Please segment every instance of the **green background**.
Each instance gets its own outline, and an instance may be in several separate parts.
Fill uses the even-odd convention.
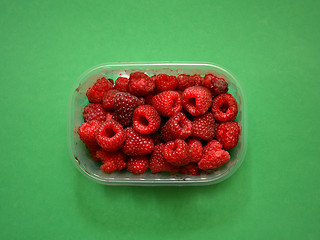
[[[1,130],[0,239],[89,239],[93,238],[118,239],[320,239],[320,164],[319,153],[320,137],[319,124],[319,81],[320,1],[171,1],[59,1],[2,1],[0,11],[0,48]],[[69,158],[67,149],[66,126],[68,97],[74,81],[91,66],[106,62],[131,62],[136,61],[207,61],[216,63],[230,69],[239,79],[247,93],[249,117],[249,145],[245,161],[239,170],[229,179],[217,185],[196,187],[131,187],[103,186],[87,179],[76,170]]]

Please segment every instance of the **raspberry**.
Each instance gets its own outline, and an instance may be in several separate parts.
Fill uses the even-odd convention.
[[[194,79],[195,83],[194,85],[197,86],[203,86],[203,84],[204,78],[197,74],[193,74],[195,75],[190,76]]]
[[[192,136],[201,138],[207,141],[211,141],[214,137],[215,133],[215,128],[214,130],[215,125],[215,121],[212,113],[208,112],[203,115],[199,116],[195,118],[194,119],[192,123],[193,125],[193,131]]]
[[[107,151],[113,152],[119,150],[123,145],[123,143],[125,139],[125,133],[121,124],[113,120],[109,120],[101,124],[96,133],[96,139],[98,143],[101,147]]]
[[[211,92],[213,96],[229,92],[228,91],[228,83],[222,78],[217,77],[211,74],[206,74],[204,78],[203,85],[208,88]]]
[[[84,121],[88,122],[93,120],[97,120],[101,122],[106,120],[106,112],[102,105],[100,104],[89,103],[88,105],[84,107],[83,115]]]
[[[232,121],[236,118],[238,111],[237,103],[234,97],[230,94],[221,94],[219,95],[213,99],[212,107],[212,111],[215,119],[218,121],[226,122],[227,121]]]
[[[96,152],[101,149],[99,145],[99,147],[98,150],[89,150],[90,155],[93,161],[99,162],[101,160],[96,157]]]
[[[129,84],[128,88],[130,93],[136,96],[145,96],[153,92],[155,85],[154,79],[149,77],[149,76],[141,72],[130,73]]]
[[[186,142],[180,139],[176,139],[175,141],[170,141],[166,143],[162,151],[163,155],[163,156],[166,160],[168,162],[173,165],[178,166],[182,166],[187,164],[190,162],[189,155],[189,151],[188,146]]]
[[[151,103],[154,108],[159,112],[159,114],[166,116],[171,116],[181,111],[182,107],[182,102],[181,97],[179,93],[174,91],[165,91],[158,94],[153,97]]]
[[[161,92],[165,91],[174,90],[177,88],[178,84],[178,82],[177,77],[173,76],[169,76],[166,74],[157,74],[155,80],[156,90],[157,92]]]
[[[153,174],[164,171],[175,173],[179,171],[179,168],[175,166],[172,165],[165,160],[163,156],[162,151],[164,147],[164,145],[165,144],[161,143],[157,145],[156,145],[154,150],[151,156],[149,165],[150,169]]]
[[[134,111],[139,105],[140,104],[140,100],[136,97],[128,93],[121,92],[117,94],[116,95],[114,99],[114,111],[115,109],[114,119],[120,123],[124,126],[132,125],[131,124]]]
[[[114,113],[115,112],[107,112],[106,115],[106,121],[111,120],[113,119]]]
[[[127,78],[122,77],[118,77],[115,82],[114,89],[115,89],[121,92],[128,92],[129,79]]]
[[[196,116],[204,114],[210,107],[212,103],[212,96],[210,92],[207,88],[199,86],[194,86],[186,89],[183,93],[183,106],[188,112],[194,116]]]
[[[195,85],[195,81],[194,78],[189,75],[183,74],[182,74],[177,77],[178,81],[178,90],[184,91],[187,88]]]
[[[86,122],[81,125],[78,130],[78,132],[79,136],[82,141],[87,147],[89,151],[95,151],[99,149],[100,148],[95,138],[95,136],[96,132],[100,125],[100,122],[96,120],[92,120],[91,122]]]
[[[113,152],[108,152],[102,149],[96,152],[96,157],[102,161],[104,163],[103,164],[100,169],[106,172],[112,172],[116,170],[121,170],[125,168],[126,167],[125,156],[121,151]]]
[[[104,95],[108,90],[112,89],[113,85],[112,84],[109,80],[104,77],[102,78],[97,80],[92,87],[88,89],[86,95],[89,101],[90,102],[95,103],[99,103],[101,102]]]
[[[151,105],[152,98],[154,97],[154,94],[150,94],[146,96],[145,99],[145,104]]]
[[[150,134],[155,132],[159,129],[161,120],[160,116],[154,107],[153,107],[149,105],[143,105],[135,109],[133,116],[133,129],[139,133],[144,134]]]
[[[183,174],[192,175],[199,175],[201,174],[201,170],[198,168],[197,164],[193,163],[190,163],[190,164],[180,167],[179,172],[179,173]]]
[[[208,143],[207,144],[203,149],[203,154],[205,154],[215,151],[222,150],[222,144],[216,140],[213,140]]]
[[[225,150],[234,148],[238,144],[239,138],[240,130],[239,126],[237,122],[226,122],[219,124],[216,129],[216,134],[217,138],[222,145]]]
[[[131,172],[135,174],[141,174],[145,172],[146,172],[149,166],[149,156],[137,156],[133,157],[129,157],[128,161],[127,162],[127,169]]]
[[[113,89],[108,91],[104,94],[102,102],[103,107],[107,110],[113,110],[113,102],[115,95],[120,91],[116,90]]]
[[[203,170],[208,170],[217,168],[221,166],[230,160],[230,156],[228,152],[223,150],[218,150],[216,151],[210,151],[204,152],[204,153],[199,163],[198,164],[199,168]]]
[[[200,141],[196,139],[188,139],[187,142],[189,150],[189,154],[190,162],[199,162],[202,156],[203,149],[202,145]]]
[[[168,141],[174,140],[179,138],[181,139],[185,139],[192,135],[193,130],[192,123],[192,122],[186,118],[185,114],[181,112],[180,112],[170,118],[161,129],[161,136],[163,140],[167,142]]]
[[[137,156],[146,155],[151,153],[154,149],[154,143],[152,137],[149,135],[143,135],[135,131],[132,127],[129,127],[125,129],[126,137],[125,143],[122,150],[126,155]]]
[[[144,105],[145,105],[145,100],[146,102],[145,98],[141,97],[139,97],[139,106]]]

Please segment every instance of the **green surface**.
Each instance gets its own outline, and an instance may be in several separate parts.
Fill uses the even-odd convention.
[[[0,33],[1,145],[0,225],[0,239],[114,239],[320,239],[320,170],[319,147],[320,143],[319,118],[319,79],[320,1],[108,1],[1,1],[0,16]],[[207,61],[216,63],[230,69],[240,80],[247,94],[249,111],[249,146],[245,161],[236,174],[226,181],[215,186],[191,187],[121,187],[100,185],[87,179],[76,170],[68,157],[66,133],[67,103],[69,92],[75,80],[86,70],[94,65],[106,62],[165,61]]]

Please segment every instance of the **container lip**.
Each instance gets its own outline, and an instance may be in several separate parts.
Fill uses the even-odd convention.
[[[234,174],[243,163],[247,150],[248,122],[248,116],[247,111],[243,111],[242,124],[241,122],[242,148],[239,158],[234,165],[222,174],[218,176],[218,178],[197,179],[196,182],[192,180],[188,181],[176,180],[163,180],[159,181],[153,180],[137,180],[131,179],[118,181],[118,180],[104,179],[93,175],[89,173],[74,160],[75,157],[73,151],[72,141],[70,141],[73,132],[72,125],[72,106],[74,95],[82,79],[86,77],[91,73],[100,69],[103,69],[119,67],[143,67],[162,66],[166,67],[177,66],[185,67],[183,66],[206,67],[220,70],[225,74],[229,76],[233,79],[238,90],[241,94],[241,100],[245,110],[247,107],[247,100],[246,95],[239,81],[231,71],[217,64],[211,62],[191,61],[152,61],[150,62],[108,62],[96,65],[90,68],[80,75],[73,85],[70,92],[68,102],[67,138],[69,155],[76,168],[83,174],[92,180],[101,184],[114,185],[149,186],[181,186],[204,185],[215,184],[225,180]]]

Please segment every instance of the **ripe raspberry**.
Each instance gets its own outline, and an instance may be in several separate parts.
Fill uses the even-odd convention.
[[[84,121],[88,122],[93,120],[97,120],[101,122],[104,121],[105,121],[106,116],[106,112],[102,105],[100,104],[89,103],[88,105],[84,107],[83,115]]]
[[[89,101],[93,103],[99,103],[101,102],[104,95],[108,90],[112,89],[113,86],[109,80],[104,77],[101,77],[103,78],[97,80],[92,87],[88,89],[86,95]]]
[[[131,172],[135,174],[141,174],[145,172],[146,172],[149,166],[149,156],[137,156],[133,157],[129,157],[128,161],[127,162],[127,169]]]
[[[191,76],[191,78],[192,76],[195,82],[195,84],[193,85],[198,86],[203,86],[203,84],[204,78],[197,74],[195,74]]]
[[[177,77],[178,81],[178,90],[184,91],[187,88],[195,85],[195,81],[194,78],[189,75],[183,74],[182,74]]]
[[[186,89],[183,93],[183,106],[188,112],[194,116],[196,116],[204,114],[210,107],[212,103],[212,96],[210,92],[207,88],[199,86],[194,86]]]
[[[229,92],[228,91],[228,83],[222,78],[217,77],[211,74],[206,74],[204,78],[203,85],[208,88],[211,92],[213,96]]]
[[[112,110],[113,110],[113,102],[115,95],[120,91],[113,89],[108,91],[104,94],[102,102],[102,104],[105,109],[109,111]]]
[[[216,151],[221,150],[222,150],[222,145],[219,141],[215,140],[213,140],[206,144],[205,147],[203,149],[203,154],[205,154]]]
[[[198,164],[199,168],[203,170],[208,170],[217,168],[221,166],[230,160],[230,156],[228,152],[223,150],[219,150],[217,151],[209,151],[203,154],[203,155],[199,163]]]
[[[121,124],[113,120],[108,120],[110,121],[103,122],[98,129],[96,133],[96,139],[98,143],[101,147],[107,151],[114,152],[120,149],[123,145],[125,138],[125,133]]]
[[[129,86],[128,87],[130,93],[136,96],[145,96],[153,92],[155,85],[154,79],[149,77],[149,76],[141,72],[136,72],[130,74]]]
[[[211,141],[214,137],[215,133],[215,121],[212,113],[208,112],[203,115],[199,116],[195,118],[194,119],[192,123],[193,125],[193,131],[192,136],[201,138],[207,141]]]
[[[126,126],[131,125],[132,121],[133,114],[135,109],[139,106],[140,102],[138,98],[128,93],[121,92],[117,94],[116,95],[114,99],[114,111],[115,109],[114,119],[124,126]]]
[[[232,121],[236,118],[238,111],[237,103],[234,97],[230,94],[221,94],[219,95],[213,99],[212,107],[212,111],[215,119],[218,121],[226,122],[227,121]]]
[[[145,104],[151,105],[152,98],[154,97],[154,94],[150,94],[146,96],[145,99]]]
[[[231,149],[237,146],[239,139],[240,130],[239,126],[237,122],[225,122],[220,124],[219,124],[216,129],[216,134],[217,138],[222,145],[224,149]]]
[[[150,134],[155,132],[159,129],[161,120],[160,116],[154,107],[153,107],[149,105],[143,105],[135,109],[133,116],[133,129],[139,133],[144,134]]]
[[[111,120],[113,119],[114,113],[115,112],[107,112],[106,115],[106,121]]]
[[[126,155],[137,156],[146,155],[151,153],[154,149],[154,143],[152,137],[149,135],[143,135],[135,131],[132,127],[129,127],[125,129],[126,138],[125,143],[122,149],[123,151]]]
[[[127,78],[122,77],[118,77],[115,82],[114,89],[115,89],[121,92],[128,92],[129,79]]]
[[[193,129],[192,122],[186,118],[185,113],[184,115],[181,111],[170,118],[161,129],[161,136],[163,140],[167,142],[168,141],[174,140],[179,138],[181,139],[185,139],[192,135]]]
[[[102,149],[96,152],[96,157],[102,161],[103,163],[102,167],[101,165],[101,170],[108,172],[112,172],[116,170],[122,170],[126,167],[125,156],[121,151],[113,152],[108,152]]]
[[[189,175],[199,175],[201,174],[201,170],[198,168],[197,164],[193,163],[190,163],[190,164],[180,167],[179,172],[179,173]]]
[[[179,168],[175,166],[172,165],[165,160],[163,156],[162,151],[164,147],[164,145],[165,144],[161,143],[157,145],[156,145],[154,150],[151,156],[149,165],[150,169],[153,174],[164,171],[175,173],[179,171]]]
[[[155,79],[156,89],[157,92],[161,92],[165,91],[174,90],[177,88],[178,84],[178,82],[177,77],[173,76],[170,76],[166,74],[158,74]]]
[[[96,150],[89,150],[90,155],[93,161],[98,162],[101,160],[96,157],[96,152],[101,149],[99,145],[99,148]]]
[[[196,139],[188,139],[187,142],[189,150],[189,154],[190,162],[199,162],[202,156],[203,149],[202,145],[200,141]]]
[[[170,141],[166,143],[162,151],[163,156],[167,162],[168,162],[173,165],[178,166],[182,166],[187,164],[190,162],[189,155],[189,151],[188,146],[186,142],[180,139],[176,139],[175,141]]]
[[[166,116],[171,116],[181,111],[182,107],[182,100],[180,94],[174,91],[165,91],[158,94],[153,97],[151,102],[153,107],[159,112],[159,114]]]
[[[78,132],[79,136],[82,141],[87,147],[89,151],[95,151],[99,149],[100,148],[95,138],[95,136],[96,132],[100,125],[100,122],[96,120],[93,120],[89,122],[85,122],[79,127]]]

